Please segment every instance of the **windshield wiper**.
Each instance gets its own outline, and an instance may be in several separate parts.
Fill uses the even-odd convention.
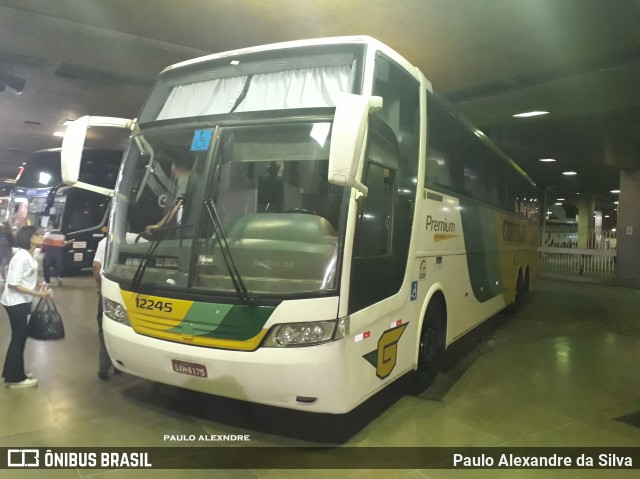
[[[159,228],[157,237],[151,241],[149,246],[141,259],[135,272],[130,285],[130,289],[134,291],[139,287],[145,272],[149,259],[155,252],[155,251],[166,235],[166,232],[176,228],[167,228],[168,220]],[[186,195],[180,195],[176,200],[173,209],[180,206],[184,206],[184,202],[186,201]],[[181,224],[178,228],[182,228]]]
[[[253,300],[250,295],[238,270],[234,261],[218,215],[212,198],[209,197],[204,200],[204,204],[210,217],[214,230],[215,236],[220,247],[223,258],[229,272],[231,280],[237,292],[240,299],[244,302],[249,305],[253,304]]]

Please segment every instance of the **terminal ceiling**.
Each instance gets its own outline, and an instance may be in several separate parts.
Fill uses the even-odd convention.
[[[420,68],[438,91],[446,96],[530,173],[537,183],[550,187],[550,200],[561,195],[571,202],[583,195],[596,195],[598,206],[607,212],[617,198],[609,191],[617,188],[620,168],[640,169],[640,0],[268,0],[0,0],[0,90],[0,163],[0,181],[14,177],[18,168],[35,150],[60,146],[62,139],[51,134],[63,130],[62,122],[88,114],[134,118],[157,74],[167,65],[201,55],[255,45],[314,37],[366,34],[385,42]],[[546,116],[517,119],[512,114],[533,110],[550,111]],[[91,139],[93,146],[110,145],[121,139],[98,136]],[[574,178],[561,175],[567,169],[579,172]],[[555,158],[557,162],[541,163],[540,158]]]

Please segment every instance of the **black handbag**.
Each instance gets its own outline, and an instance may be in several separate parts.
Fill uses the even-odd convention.
[[[51,298],[41,298],[32,314],[28,323],[27,333],[29,337],[41,340],[57,340],[65,338],[65,333],[62,318]]]

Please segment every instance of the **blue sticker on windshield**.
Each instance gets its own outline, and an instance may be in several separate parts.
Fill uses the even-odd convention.
[[[213,130],[209,129],[210,130],[195,130],[191,146],[190,151],[204,151],[208,150],[212,139]]]

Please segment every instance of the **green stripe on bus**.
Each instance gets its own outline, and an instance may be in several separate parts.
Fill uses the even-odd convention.
[[[251,339],[258,335],[273,312],[274,307],[260,307],[240,305],[231,305],[211,303],[194,302],[183,321],[177,326],[168,331],[180,334],[192,334],[197,336],[221,339],[243,341]]]
[[[503,293],[502,281],[499,262],[499,254],[498,235],[496,214],[489,208],[477,202],[460,198],[460,202],[463,231],[468,269],[473,292],[475,297],[479,302],[483,302]]]

